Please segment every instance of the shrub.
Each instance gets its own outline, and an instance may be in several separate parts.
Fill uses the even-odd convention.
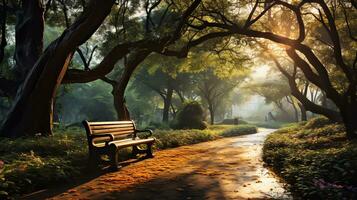
[[[357,141],[351,141],[347,140],[343,125],[330,123],[326,118],[314,118],[305,124],[298,124],[294,126],[281,129],[268,136],[263,148],[263,160],[280,176],[290,185],[289,187],[292,192],[299,197],[305,199],[356,199],[357,185]]]
[[[178,113],[174,123],[173,124],[173,128],[176,129],[198,129],[202,130],[207,128],[207,124],[208,123],[204,122],[205,117],[204,116],[204,112],[202,107],[198,102],[194,101],[193,102],[189,102],[185,104],[180,112]]]
[[[170,129],[170,127],[168,123],[160,122],[150,122],[150,123],[146,128],[154,130],[158,129],[162,129],[166,130]]]
[[[86,165],[86,159],[88,154],[87,149],[85,133],[80,129],[76,128],[72,128],[60,133],[56,133],[50,137],[38,137],[11,139],[0,138],[0,161],[4,163],[4,167],[0,169],[0,199],[16,198],[18,194],[22,194],[53,185],[59,182],[69,183],[77,176],[81,174]]]
[[[230,129],[224,130],[221,135],[224,137],[238,136],[239,135],[252,134],[257,132],[257,128],[255,126],[249,125],[240,125],[235,127],[234,127]]]
[[[321,116],[320,117],[316,117],[308,121],[305,126],[306,129],[316,128],[320,128],[326,125],[331,124],[331,122],[328,118]]]
[[[247,124],[249,123],[243,120],[238,118],[233,118],[235,119],[225,119],[219,124],[231,125],[246,124]]]
[[[253,124],[258,127],[268,128],[275,129],[282,128],[288,126],[290,126],[295,124],[297,123],[292,123],[277,121],[266,121],[262,122],[250,122],[250,124]],[[303,123],[305,122],[301,122],[299,123]]]

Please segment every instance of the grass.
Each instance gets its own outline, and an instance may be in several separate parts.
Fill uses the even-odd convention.
[[[71,128],[67,129],[57,129],[52,137],[19,138],[14,140],[2,138],[0,142],[0,199],[7,199],[16,198],[25,193],[29,193],[37,190],[54,186],[59,183],[71,183],[87,172],[86,167],[88,153],[85,133],[82,129],[76,128]],[[154,131],[154,136],[157,140],[154,148],[158,150],[193,144],[201,142],[209,141],[225,137],[254,133],[257,131],[255,126],[249,125],[240,125],[236,126],[228,125],[216,125],[204,130],[158,130]],[[129,150],[127,149],[122,151],[120,156],[124,157],[128,155]]]
[[[304,199],[357,199],[357,141],[348,141],[345,134],[344,127],[340,124],[331,123],[325,118],[316,118],[306,123],[297,124],[279,130],[268,136],[263,148],[263,159],[272,169],[288,183],[290,184],[289,189],[298,197]]]
[[[286,127],[292,125],[292,123],[276,121],[269,121],[267,122],[249,122],[249,124],[252,124],[258,127],[267,128],[276,129]]]

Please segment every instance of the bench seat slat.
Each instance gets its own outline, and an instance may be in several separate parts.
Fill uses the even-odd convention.
[[[133,127],[130,128],[130,127],[126,128],[120,128],[104,129],[96,130],[92,130],[92,134],[105,133],[115,133],[119,132],[130,133],[128,132],[133,133],[135,131]]]
[[[133,124],[133,122],[131,121],[108,121],[104,122],[89,122],[87,123],[91,126],[102,125],[109,125],[124,124]]]
[[[134,131],[118,131],[114,132],[110,132],[110,134],[114,135],[115,138],[118,134],[118,137],[120,134],[120,136],[124,135],[128,135],[128,136],[133,134]]]
[[[134,128],[133,124],[122,124],[120,125],[105,125],[91,126],[91,130],[99,130],[104,129],[119,128]]]

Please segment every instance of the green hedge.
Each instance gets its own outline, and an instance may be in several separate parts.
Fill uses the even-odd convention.
[[[334,124],[330,122],[325,118],[316,118],[304,124],[301,124],[281,129],[268,136],[263,148],[263,159],[281,177],[290,184],[290,189],[292,193],[304,199],[357,199],[357,141],[348,141],[343,126],[339,124]]]
[[[82,129],[76,128],[70,128],[72,129],[60,130],[55,131],[54,135],[50,137],[45,137],[10,139],[0,138],[0,199],[15,198],[22,194],[49,187],[59,183],[70,183],[74,181],[73,178],[85,174],[88,153],[85,133]],[[237,126],[231,126],[222,125],[218,126],[211,126],[207,129],[203,130],[156,130],[153,135],[157,138],[156,149],[163,149],[192,144],[217,139],[223,137],[252,133],[256,133],[256,127],[247,125]],[[126,149],[121,152],[121,157],[125,158],[130,150]]]

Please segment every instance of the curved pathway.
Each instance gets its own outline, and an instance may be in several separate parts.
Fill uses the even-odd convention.
[[[107,173],[92,180],[51,198],[52,199],[121,199],[127,200],[132,199],[178,200],[191,199],[215,199],[219,200],[228,199],[290,199],[290,197],[283,188],[282,184],[278,182],[274,175],[265,168],[261,159],[262,144],[266,136],[274,130],[272,129],[260,129],[257,134],[248,135],[229,138],[166,150],[156,152],[155,158],[133,163],[124,167],[117,172]]]

